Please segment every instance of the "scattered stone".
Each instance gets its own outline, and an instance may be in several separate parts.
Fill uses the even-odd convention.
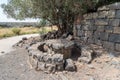
[[[69,35],[66,39],[70,41],[71,40],[73,40],[73,36],[71,35]]]
[[[72,59],[66,59],[65,66],[65,70],[70,71],[75,71],[76,69],[76,67]]]
[[[6,52],[2,51],[0,52],[3,54]]]
[[[79,62],[88,63],[90,63],[92,61],[93,57],[93,53],[94,53],[92,49],[89,48],[91,47],[82,47],[81,50],[81,55],[78,59]]]
[[[27,40],[27,37],[23,37],[22,40]]]

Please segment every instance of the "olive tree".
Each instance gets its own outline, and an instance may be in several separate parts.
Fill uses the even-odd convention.
[[[9,0],[8,4],[5,5],[4,3],[2,6],[3,8],[5,13],[10,17],[17,19],[22,19],[20,20],[28,18],[42,19],[46,20],[53,25],[57,25],[58,26],[58,30],[62,32],[63,33],[72,31],[74,23],[74,22],[76,19],[77,18],[83,14],[89,11],[93,10],[93,11],[97,9],[97,7],[98,7],[105,4],[106,3],[104,2],[109,3],[117,0]]]

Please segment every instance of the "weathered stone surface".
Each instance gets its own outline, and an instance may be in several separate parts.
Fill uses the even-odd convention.
[[[96,31],[95,31],[93,36],[95,40],[96,39],[100,39],[100,32]]]
[[[115,10],[109,10],[108,13],[107,17],[110,18],[115,18]]]
[[[95,38],[94,41],[94,43],[101,46],[102,45],[101,40]]]
[[[113,26],[106,26],[104,27],[105,31],[105,32],[110,33],[114,32],[113,31]]]
[[[114,10],[115,9],[120,9],[120,3],[118,2],[116,2],[116,3],[108,5],[109,8]]]
[[[120,34],[120,27],[114,27],[114,33]]]
[[[104,41],[106,40],[107,42],[108,38],[108,35],[109,37],[108,33],[102,32],[100,34],[100,39]]]
[[[76,29],[81,30],[81,25],[76,25]]]
[[[22,40],[27,40],[27,37],[23,37]]]
[[[64,62],[63,55],[61,54],[54,54],[52,57],[52,63],[55,64],[63,64]]]
[[[95,25],[103,26],[108,25],[108,20],[106,19],[98,19],[96,20],[95,21]]]
[[[97,31],[102,32],[104,32],[104,26],[97,26]]]
[[[120,43],[120,35],[118,34],[110,34],[109,41],[112,42],[116,42]]]
[[[94,13],[93,14],[93,19],[96,19],[98,17],[98,13],[96,12]]]
[[[87,37],[89,37],[93,35],[93,32],[91,31],[85,31],[85,34],[83,34]]]
[[[99,18],[106,18],[108,14],[108,11],[100,11],[98,17]]]
[[[109,50],[109,51],[113,51],[114,49],[114,43],[105,41],[103,43],[103,47]]]
[[[118,10],[117,9],[115,18],[120,18],[120,10]]]
[[[78,59],[79,62],[90,63],[92,61],[93,57],[92,54],[93,56],[93,50],[89,48],[91,47],[89,47],[85,46],[87,47],[82,47],[81,50],[81,55]]]
[[[84,20],[84,25],[86,25],[93,26],[94,24],[94,20],[92,19],[90,20]]]
[[[98,7],[98,11],[109,10],[109,7],[107,6],[103,6],[99,8]]]
[[[77,32],[77,36],[82,37],[84,35],[84,31],[82,30],[78,30]]]
[[[91,44],[95,43],[94,42],[94,38],[93,37],[89,37],[87,42]]]
[[[120,24],[120,20],[118,19],[111,19],[109,22],[110,27],[111,26],[118,27]]]
[[[89,25],[83,25],[82,28],[82,30],[89,30]]]
[[[72,59],[66,59],[65,68],[65,70],[70,71],[75,71],[76,69],[75,65]]]
[[[83,16],[85,20],[86,19],[92,19],[93,17],[92,13],[88,13],[90,14],[87,14]]]
[[[69,36],[65,39],[70,41],[74,39],[72,35],[67,35]]]
[[[120,44],[115,44],[115,50],[120,52]]]

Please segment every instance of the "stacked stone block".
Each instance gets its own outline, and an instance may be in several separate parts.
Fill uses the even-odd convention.
[[[84,19],[81,23],[80,25],[76,25],[77,32],[77,36],[87,44],[91,44],[92,43],[103,46],[105,48],[109,51],[112,52],[116,53],[120,53],[120,3],[113,3],[115,4],[108,5],[98,8],[97,12],[90,13],[83,15]]]

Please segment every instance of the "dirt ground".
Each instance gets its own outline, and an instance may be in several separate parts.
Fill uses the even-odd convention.
[[[44,73],[41,71],[37,72],[34,70],[30,69],[27,60],[28,56],[27,55],[27,51],[23,49],[17,49],[17,50],[4,55],[0,56],[0,80],[120,80],[120,58],[118,57],[119,58],[109,55],[103,55],[94,59],[91,64],[86,64],[80,63],[75,61],[76,65],[77,65],[77,72],[69,72],[65,71],[61,72],[57,72],[54,74],[48,74]]]

